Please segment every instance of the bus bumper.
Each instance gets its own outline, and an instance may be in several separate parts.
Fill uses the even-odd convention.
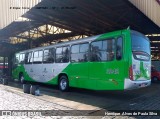
[[[150,85],[151,84],[151,80],[141,81],[133,81],[129,79],[125,79],[124,86],[124,90],[130,90],[140,88],[146,87]]]

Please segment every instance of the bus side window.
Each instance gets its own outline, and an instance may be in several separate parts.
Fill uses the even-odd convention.
[[[55,49],[53,48],[49,49],[45,49],[44,51],[44,54],[43,63],[53,63],[54,61],[54,57]]]
[[[104,40],[103,43],[103,50],[106,51],[106,57],[105,55],[106,59],[103,60],[109,61],[113,61],[114,60],[115,52],[115,39],[106,39],[108,40]]]
[[[56,63],[65,63],[69,62],[69,46],[64,46],[66,47],[60,47],[56,49]]]
[[[65,63],[69,62],[69,47],[67,46],[65,47],[63,47],[63,51],[62,62]]]
[[[89,45],[89,43],[83,43],[85,44],[80,44],[80,49],[79,58],[80,62],[84,62],[88,61]]]
[[[102,41],[95,41],[91,43],[91,61],[95,62],[103,60],[101,58],[102,55],[100,50],[102,49]]]
[[[20,64],[23,64],[24,63],[25,55],[26,54],[20,54],[19,59]]]
[[[89,45],[88,43],[81,43],[83,44],[73,45],[72,44],[71,51],[71,62],[87,62],[88,61],[88,57]]]
[[[27,53],[29,52],[25,53],[25,64],[29,63],[28,62],[28,57],[29,53]]]
[[[93,41],[91,44],[91,61],[94,62],[109,61],[113,61],[114,59],[115,51],[114,53],[115,47],[115,39],[105,39],[107,40],[97,41]]]
[[[71,48],[71,62],[78,62],[78,57],[79,49],[79,45],[72,45]]]
[[[116,46],[116,58],[117,60],[121,60],[122,59],[123,51],[123,42],[122,44],[123,40],[122,42],[122,37],[120,37],[117,39]]]
[[[37,64],[41,64],[42,63],[43,55],[43,51],[41,50],[37,51],[35,51],[34,54],[33,63]]]
[[[29,52],[25,54],[25,64],[31,64],[33,61],[33,53],[31,52]]]
[[[61,63],[62,61],[62,47],[60,47],[56,49],[56,63]]]

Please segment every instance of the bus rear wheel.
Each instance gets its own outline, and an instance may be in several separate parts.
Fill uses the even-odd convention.
[[[30,94],[30,89],[31,85],[29,84],[23,84],[23,92],[29,94]]]
[[[59,84],[59,89],[64,92],[67,91],[68,91],[69,87],[69,82],[67,76],[61,76],[59,79],[59,81],[58,86]]]

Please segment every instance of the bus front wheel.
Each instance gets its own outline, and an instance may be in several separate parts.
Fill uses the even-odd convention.
[[[64,92],[64,91],[68,91],[69,87],[69,82],[67,76],[61,76],[59,79],[59,83],[58,86],[59,84],[59,89]]]

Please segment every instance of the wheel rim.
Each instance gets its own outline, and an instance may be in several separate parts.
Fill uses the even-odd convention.
[[[67,86],[67,83],[65,79],[62,79],[60,83],[60,86],[62,90],[65,90]]]

